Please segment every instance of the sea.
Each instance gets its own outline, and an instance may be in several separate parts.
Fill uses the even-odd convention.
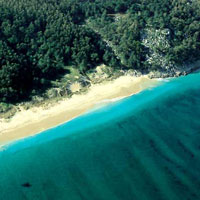
[[[0,154],[0,200],[200,200],[200,73],[196,73],[162,82],[159,86],[145,90],[135,95],[113,102],[92,110],[70,121],[31,137],[12,142],[1,147]]]

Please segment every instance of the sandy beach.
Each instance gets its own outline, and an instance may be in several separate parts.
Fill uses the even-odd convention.
[[[122,76],[112,81],[107,82],[99,84],[92,85],[86,94],[82,94],[74,95],[70,98],[63,99],[56,104],[47,108],[39,107],[34,107],[28,110],[23,110],[19,112],[13,117],[8,121],[1,119],[0,124],[0,145],[3,144],[8,143],[15,140],[33,135],[42,131],[60,124],[70,120],[76,117],[93,108],[99,104],[97,103],[105,102],[113,99],[114,100],[126,97],[137,93],[147,88],[155,86],[159,82],[155,79],[149,79],[147,76],[135,77],[127,75],[128,76]]]

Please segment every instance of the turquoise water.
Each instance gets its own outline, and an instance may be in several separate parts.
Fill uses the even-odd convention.
[[[46,131],[41,134],[7,145],[0,153],[0,200],[99,200],[200,200],[200,74],[193,74],[185,77],[178,78],[155,88],[130,97],[84,115],[60,126]]]

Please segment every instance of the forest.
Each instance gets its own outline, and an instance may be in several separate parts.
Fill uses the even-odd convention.
[[[66,66],[71,65],[79,70],[83,74],[88,71],[93,69],[98,65],[102,63],[115,69],[136,69],[142,71],[156,69],[160,70],[169,67],[180,66],[184,63],[194,62],[200,58],[200,1],[196,0],[14,0],[0,0],[0,102],[18,102],[44,90],[51,86],[51,81],[65,73],[67,73]],[[163,60],[162,63],[156,61]]]

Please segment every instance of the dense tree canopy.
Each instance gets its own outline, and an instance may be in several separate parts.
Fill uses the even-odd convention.
[[[0,101],[18,101],[31,95],[35,89],[41,89],[49,85],[50,81],[63,73],[67,65],[72,65],[77,67],[82,73],[94,67],[100,63],[104,63],[112,67],[122,67],[130,69],[149,70],[153,67],[147,61],[147,55],[151,54],[152,50],[144,44],[145,30],[161,30],[168,29],[170,34],[166,37],[169,41],[169,49],[160,45],[156,46],[155,52],[164,57],[170,62],[177,64],[196,60],[200,58],[200,6],[199,0],[88,0],[0,0]]]

